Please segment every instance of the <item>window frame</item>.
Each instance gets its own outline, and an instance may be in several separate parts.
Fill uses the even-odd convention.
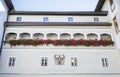
[[[48,57],[41,57],[41,66],[44,67],[48,66]]]
[[[47,17],[43,17],[43,22],[48,22],[49,20],[49,18]]]
[[[17,16],[16,21],[22,21],[22,17],[18,17]]]
[[[99,22],[99,18],[98,17],[94,17],[94,22]]]
[[[68,22],[73,22],[73,17],[68,17]]]
[[[76,57],[71,57],[71,66],[73,67],[77,67],[78,65],[78,58]]]
[[[16,57],[9,57],[8,66],[10,67],[14,67],[16,62]]]
[[[101,58],[102,66],[103,67],[109,67],[109,65],[108,58]]]

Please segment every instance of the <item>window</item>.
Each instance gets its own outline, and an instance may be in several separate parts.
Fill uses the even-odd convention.
[[[49,21],[48,17],[44,17],[43,20],[45,22]]]
[[[46,57],[42,57],[41,60],[41,66],[47,66],[48,64],[48,58]]]
[[[71,66],[77,66],[77,58],[76,57],[72,57],[71,60]]]
[[[106,58],[101,58],[102,66],[104,67],[108,67],[109,66],[108,63],[108,59]]]
[[[73,22],[73,18],[72,17],[68,17],[68,22]]]
[[[16,21],[22,21],[22,17],[17,17]]]
[[[9,62],[8,66],[13,67],[15,66],[15,57],[11,57],[9,58]]]
[[[94,20],[94,22],[99,22],[99,18],[95,17]]]

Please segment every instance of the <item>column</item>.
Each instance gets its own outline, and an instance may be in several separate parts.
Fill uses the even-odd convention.
[[[33,34],[30,34],[30,39],[33,39]]]
[[[17,33],[17,35],[16,40],[20,39],[19,36],[21,34]]]
[[[73,34],[71,34],[71,39],[74,39]]]
[[[47,39],[47,34],[44,34],[44,39]]]
[[[58,38],[59,41],[60,39],[60,34],[57,34]]]
[[[96,35],[98,36],[98,39],[96,40],[100,40],[101,39],[100,34]]]
[[[87,36],[88,35],[84,34],[85,40],[87,40]]]

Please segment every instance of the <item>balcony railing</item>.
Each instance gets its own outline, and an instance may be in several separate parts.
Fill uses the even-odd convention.
[[[52,39],[45,40],[43,39],[39,40],[25,39],[27,40],[23,39],[18,39],[20,40],[11,40],[7,42],[3,42],[6,43],[10,44],[11,48],[13,46],[21,46],[19,45],[28,46],[42,46],[46,45],[47,46],[51,45],[56,46],[63,46],[68,47],[73,46],[74,47],[78,46],[79,48],[79,46],[94,47],[99,47],[100,46],[105,47],[110,46],[114,46],[114,42],[111,40],[82,40],[84,39],[76,40],[72,39],[68,40],[50,40]]]

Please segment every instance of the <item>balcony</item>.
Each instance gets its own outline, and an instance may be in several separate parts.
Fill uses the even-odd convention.
[[[40,33],[31,34],[29,33],[20,33],[19,35],[15,33],[9,33],[7,34],[6,35],[6,40],[4,44],[4,47],[11,48],[11,47],[14,48],[27,48],[25,47],[30,48],[28,47],[37,48],[47,48],[45,47],[54,48],[99,48],[114,47],[114,41],[112,41],[111,35],[107,34],[104,34],[106,33],[100,35],[100,38],[98,38],[98,35],[93,33],[90,33],[86,35],[81,33],[76,33],[72,35],[73,34],[65,33],[59,34],[53,33],[49,33],[45,35],[46,34]],[[87,39],[84,38],[87,37]]]

